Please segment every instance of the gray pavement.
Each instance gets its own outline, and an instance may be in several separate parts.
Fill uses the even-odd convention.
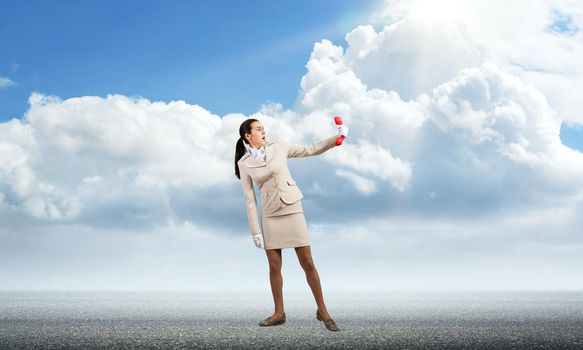
[[[282,326],[260,327],[256,324],[273,311],[270,292],[200,293],[46,292],[0,292],[0,349],[204,349],[208,348],[259,349],[307,349],[311,348],[346,349],[583,349],[583,292],[381,292],[373,293],[351,292],[325,294],[328,310],[342,331],[330,332],[315,317],[315,304],[309,293],[288,293],[283,289],[287,320]]]

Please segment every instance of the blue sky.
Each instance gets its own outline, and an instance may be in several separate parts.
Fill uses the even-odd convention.
[[[269,289],[264,255],[251,241],[240,181],[234,175],[233,155],[240,124],[251,115],[260,119],[271,138],[304,145],[337,133],[331,117],[339,113],[351,130],[344,143],[316,157],[289,160],[290,171],[304,195],[303,203],[314,255],[326,290],[439,289],[582,289],[583,249],[583,152],[583,72],[583,4],[541,0],[416,0],[334,1],[176,1],[170,2],[106,1],[2,2],[0,28],[0,289],[89,289],[198,290]],[[305,279],[292,250],[285,251],[284,275],[290,288],[306,291]]]
[[[305,65],[314,42],[326,38],[342,45],[346,33],[358,24],[364,24],[370,11],[379,5],[379,0],[350,1],[346,0],[277,2],[264,0],[248,2],[218,0],[214,1],[182,1],[164,2],[124,1],[84,1],[82,6],[77,1],[4,1],[0,19],[1,40],[0,45],[0,76],[11,80],[15,84],[0,89],[0,121],[22,117],[29,106],[27,100],[33,91],[65,98],[88,95],[119,94],[144,97],[156,101],[183,100],[191,104],[198,104],[218,115],[234,112],[249,114],[257,111],[262,104],[274,100],[290,108],[297,98],[299,81],[306,71]],[[570,146],[583,151],[583,131],[579,127],[562,124],[561,139]],[[555,24],[566,31],[573,21],[567,16]]]
[[[63,98],[87,95],[103,96],[116,93],[132,96],[137,95],[153,100],[170,101],[180,99],[192,104],[198,104],[219,115],[231,112],[251,113],[257,111],[262,103],[272,100],[290,106],[297,97],[298,85],[314,42],[324,38],[342,42],[347,31],[364,20],[369,7],[379,1],[320,0],[284,2],[263,0],[250,2],[232,1],[98,1],[74,1],[3,1],[0,23],[2,39],[0,43],[0,77],[7,77],[17,84],[0,90],[0,120],[20,118],[28,107],[27,100],[33,90]]]

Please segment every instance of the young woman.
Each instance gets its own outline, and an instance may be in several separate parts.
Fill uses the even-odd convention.
[[[329,314],[324,303],[319,277],[311,255],[307,226],[301,201],[303,195],[289,171],[286,159],[318,155],[336,146],[336,139],[340,136],[335,135],[317,143],[306,145],[289,145],[281,141],[265,139],[265,131],[261,123],[256,119],[247,119],[240,125],[235,157],[235,174],[241,181],[245,200],[250,231],[256,246],[265,250],[269,263],[269,272],[271,287],[275,305],[275,313],[258,323],[262,326],[271,326],[285,323],[285,317],[282,292],[283,280],[281,273],[282,259],[281,248],[294,248],[316,301],[318,308],[316,312],[317,319],[324,322],[326,328],[332,331],[340,330]],[[257,206],[253,183],[259,187],[261,194],[261,228],[258,221]],[[348,126],[339,125],[338,130],[340,135],[348,136]]]

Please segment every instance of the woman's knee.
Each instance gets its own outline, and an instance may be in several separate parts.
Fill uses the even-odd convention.
[[[277,249],[273,249],[271,250],[266,250],[266,252],[268,259],[269,267],[270,271],[275,272],[280,271],[281,269],[282,261],[281,254],[281,250]]]
[[[312,259],[310,258],[311,259],[306,259],[302,260],[301,265],[304,271],[308,272],[316,270],[315,265]]]
[[[281,272],[281,268],[282,266],[281,261],[270,261],[269,264],[269,269],[271,273],[277,273]]]
[[[269,264],[269,268],[271,272],[277,272],[281,271],[282,263],[282,261],[280,257],[276,255],[272,256],[268,259]]]

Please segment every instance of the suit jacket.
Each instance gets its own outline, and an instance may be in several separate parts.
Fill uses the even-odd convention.
[[[253,186],[253,181],[257,184],[261,193],[261,207],[262,217],[277,216],[277,211],[283,207],[288,206],[302,199],[303,195],[289,171],[287,163],[288,158],[308,157],[318,155],[334,147],[338,134],[316,143],[305,145],[291,145],[275,140],[268,140],[265,145],[266,157],[266,162],[259,161],[247,151],[238,162],[242,188],[244,194],[249,225],[251,234],[261,233],[258,217],[256,197]]]

